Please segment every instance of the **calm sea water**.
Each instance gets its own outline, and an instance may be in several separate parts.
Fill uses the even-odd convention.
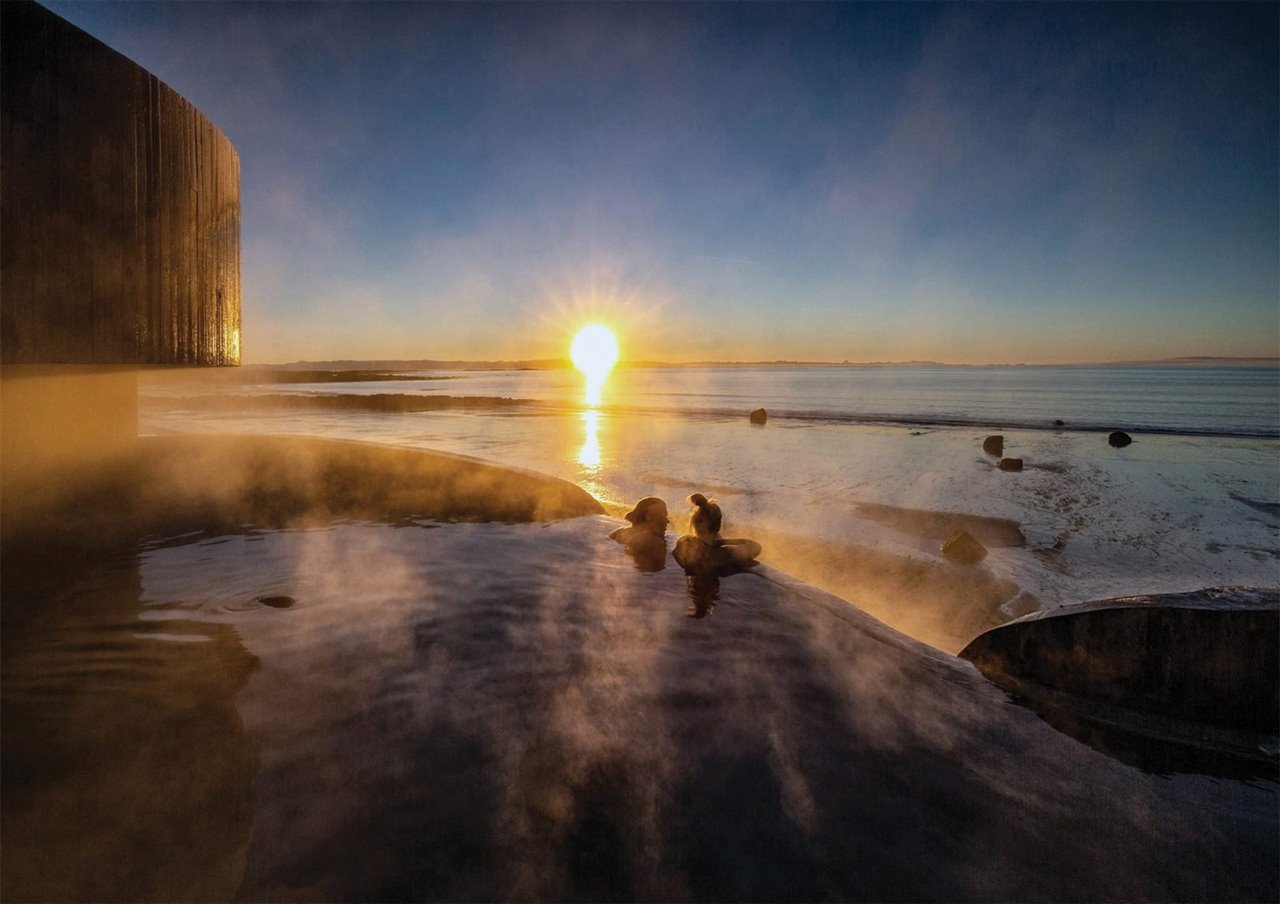
[[[1068,429],[1107,430],[1252,437],[1280,437],[1280,367],[1268,366],[1140,366],[771,366],[623,368],[611,375],[602,400],[608,408],[736,416],[762,406],[774,417],[841,422],[876,422],[1008,428],[1047,428],[1060,419]],[[452,379],[436,382],[297,385],[275,391],[371,393],[399,392],[513,397],[557,404],[580,403],[583,385],[576,371],[442,372]]]

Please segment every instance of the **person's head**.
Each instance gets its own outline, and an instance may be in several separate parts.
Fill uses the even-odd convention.
[[[658,536],[664,536],[668,521],[668,511],[665,502],[660,498],[651,496],[642,498],[625,517],[634,527],[643,529]]]
[[[709,540],[714,538],[720,531],[722,520],[722,513],[718,504],[713,500],[708,500],[703,494],[693,494],[688,501],[694,506],[690,518],[690,526],[693,533],[701,539]]]

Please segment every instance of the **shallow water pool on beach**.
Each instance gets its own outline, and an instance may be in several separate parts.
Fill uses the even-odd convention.
[[[1276,781],[1145,774],[1064,737],[994,688],[966,663],[932,652],[843,604],[766,567],[694,587],[675,566],[644,574],[606,536],[616,520],[591,516],[542,525],[341,523],[325,528],[160,539],[71,573],[33,567],[28,581],[6,570],[6,606],[19,594],[35,616],[6,624],[3,691],[5,717],[4,898],[310,900],[609,899],[1274,898],[1277,869]]]

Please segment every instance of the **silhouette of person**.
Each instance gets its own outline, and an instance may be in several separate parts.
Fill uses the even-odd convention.
[[[622,543],[638,569],[647,572],[656,572],[664,569],[667,551],[665,533],[669,520],[666,503],[661,498],[649,496],[641,499],[625,517],[632,526],[619,528],[610,533],[610,538]]]
[[[690,518],[690,532],[678,539],[672,554],[688,575],[729,575],[750,566],[762,551],[761,545],[753,540],[742,538],[729,539],[721,537],[720,532],[723,517],[721,508],[715,501],[696,493],[688,498],[693,507]]]

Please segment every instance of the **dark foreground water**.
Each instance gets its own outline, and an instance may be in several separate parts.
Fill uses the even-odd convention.
[[[670,560],[660,573],[642,573],[605,534],[616,522],[594,516],[538,526],[341,523],[329,529],[172,538],[69,571],[56,561],[5,561],[3,875],[4,900],[576,900],[1277,899],[1280,871],[1276,777],[1233,780],[1189,772],[1145,773],[1070,739],[1012,701],[969,665],[903,638],[843,603],[765,569],[692,586]]]

